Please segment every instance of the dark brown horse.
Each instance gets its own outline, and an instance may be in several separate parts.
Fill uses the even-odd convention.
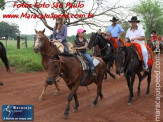
[[[50,57],[56,54],[58,54],[58,51],[56,47],[50,42],[48,38],[44,35],[45,29],[43,31],[39,31],[35,30],[36,36],[35,34],[34,41],[34,52],[36,53],[40,52],[42,57],[42,64],[46,71],[47,70],[48,70],[47,64],[49,60]],[[48,84],[50,85],[54,83],[51,83],[45,82],[42,93],[41,94],[39,97],[39,98],[41,101],[44,97],[45,99],[45,92],[48,85]],[[58,86],[57,82],[55,82],[56,90],[55,95],[58,95],[60,90],[59,86]]]
[[[6,53],[6,50],[2,42],[0,42],[0,57],[2,61],[5,65],[7,72],[11,71],[10,70],[9,63]],[[0,85],[3,85],[3,82],[0,82]]]
[[[153,66],[149,67],[149,73],[144,73],[142,77],[141,72],[143,71],[143,67],[142,62],[138,57],[138,55],[136,51],[134,46],[132,45],[131,47],[127,47],[125,46],[121,48],[120,48],[116,51],[115,58],[116,69],[116,73],[120,75],[120,73],[124,72],[125,77],[127,81],[128,86],[130,93],[129,99],[128,101],[128,105],[130,105],[132,101],[133,99],[134,101],[133,87],[135,79],[135,75],[137,74],[139,78],[139,82],[137,94],[139,95],[140,93],[140,89],[141,81],[147,76],[148,85],[146,93],[146,95],[147,97],[150,91],[151,74],[152,67]]]
[[[98,45],[100,49],[101,57],[105,62],[107,65],[108,63],[108,67],[107,71],[111,77],[115,78],[115,75],[110,72],[111,67],[113,67],[114,59],[114,57],[115,47],[114,47],[112,42],[110,41],[112,40],[108,40],[106,39],[102,36],[97,33],[92,33],[90,40],[88,44],[88,48],[90,49]]]
[[[152,50],[153,52],[156,48],[156,46],[151,42],[153,41],[148,40],[147,43],[147,44]]]
[[[47,81],[54,82],[57,80],[53,81],[55,80],[59,73],[63,72],[63,78],[66,83],[68,87],[71,91],[68,96],[67,101],[68,99],[68,103],[64,113],[64,118],[68,118],[70,106],[70,103],[73,97],[74,97],[75,101],[75,104],[74,111],[78,110],[79,102],[78,103],[77,93],[76,93],[80,85],[81,86],[87,86],[93,83],[95,83],[97,86],[97,95],[93,103],[93,105],[94,107],[97,103],[99,95],[101,99],[103,98],[102,89],[102,84],[105,72],[106,72],[106,65],[104,61],[100,58],[97,58],[100,62],[96,68],[95,68],[97,76],[96,78],[92,78],[89,71],[83,71],[80,61],[77,59],[75,55],[65,55],[61,54],[63,55],[58,55],[54,56],[49,60],[48,67],[48,74]]]

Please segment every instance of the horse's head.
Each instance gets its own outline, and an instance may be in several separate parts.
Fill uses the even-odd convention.
[[[121,73],[123,72],[123,68],[125,60],[125,53],[126,47],[124,46],[125,47],[118,48],[116,51],[114,58],[115,58],[116,72],[119,76],[120,74]]]
[[[92,33],[91,38],[90,36],[90,40],[88,44],[88,48],[90,49],[98,44],[98,33]]]
[[[63,63],[62,59],[59,59],[61,58],[57,55],[56,55],[52,57],[51,57],[48,62],[47,65],[47,71],[48,75],[46,81],[49,85],[54,84],[52,83],[56,82],[56,78],[57,78],[59,74],[60,76],[61,70],[61,64]]]
[[[35,34],[34,41],[34,52],[37,53],[43,48],[45,42],[46,36],[44,35],[45,29],[43,31],[39,31],[35,30],[36,36]]]

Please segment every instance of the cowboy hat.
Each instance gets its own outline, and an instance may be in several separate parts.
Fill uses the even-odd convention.
[[[137,20],[137,16],[134,16],[131,18],[132,19],[127,22],[138,22],[139,23],[141,21]]]
[[[116,19],[116,17],[113,17],[112,20],[109,20],[113,22],[114,21],[118,21],[120,19]]]

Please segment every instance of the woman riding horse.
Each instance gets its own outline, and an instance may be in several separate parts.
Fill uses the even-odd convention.
[[[94,65],[92,59],[88,53],[86,52],[87,44],[88,46],[86,38],[84,38],[84,33],[87,31],[81,28],[80,27],[77,31],[76,40],[74,42],[74,47],[75,49],[80,51],[80,52],[84,57],[87,61],[88,59],[89,65],[91,72],[92,75],[96,75]]]
[[[64,53],[69,53],[68,47],[68,43],[66,39],[67,37],[67,27],[64,23],[64,18],[57,18],[56,21],[55,28],[54,26],[53,33],[53,41],[56,42],[61,42],[64,46]]]

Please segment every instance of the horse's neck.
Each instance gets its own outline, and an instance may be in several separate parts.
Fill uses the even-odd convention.
[[[49,41],[47,40],[46,39],[44,46],[41,51],[41,54],[43,58],[50,57],[55,55],[59,53],[58,52],[54,45],[50,45]]]

